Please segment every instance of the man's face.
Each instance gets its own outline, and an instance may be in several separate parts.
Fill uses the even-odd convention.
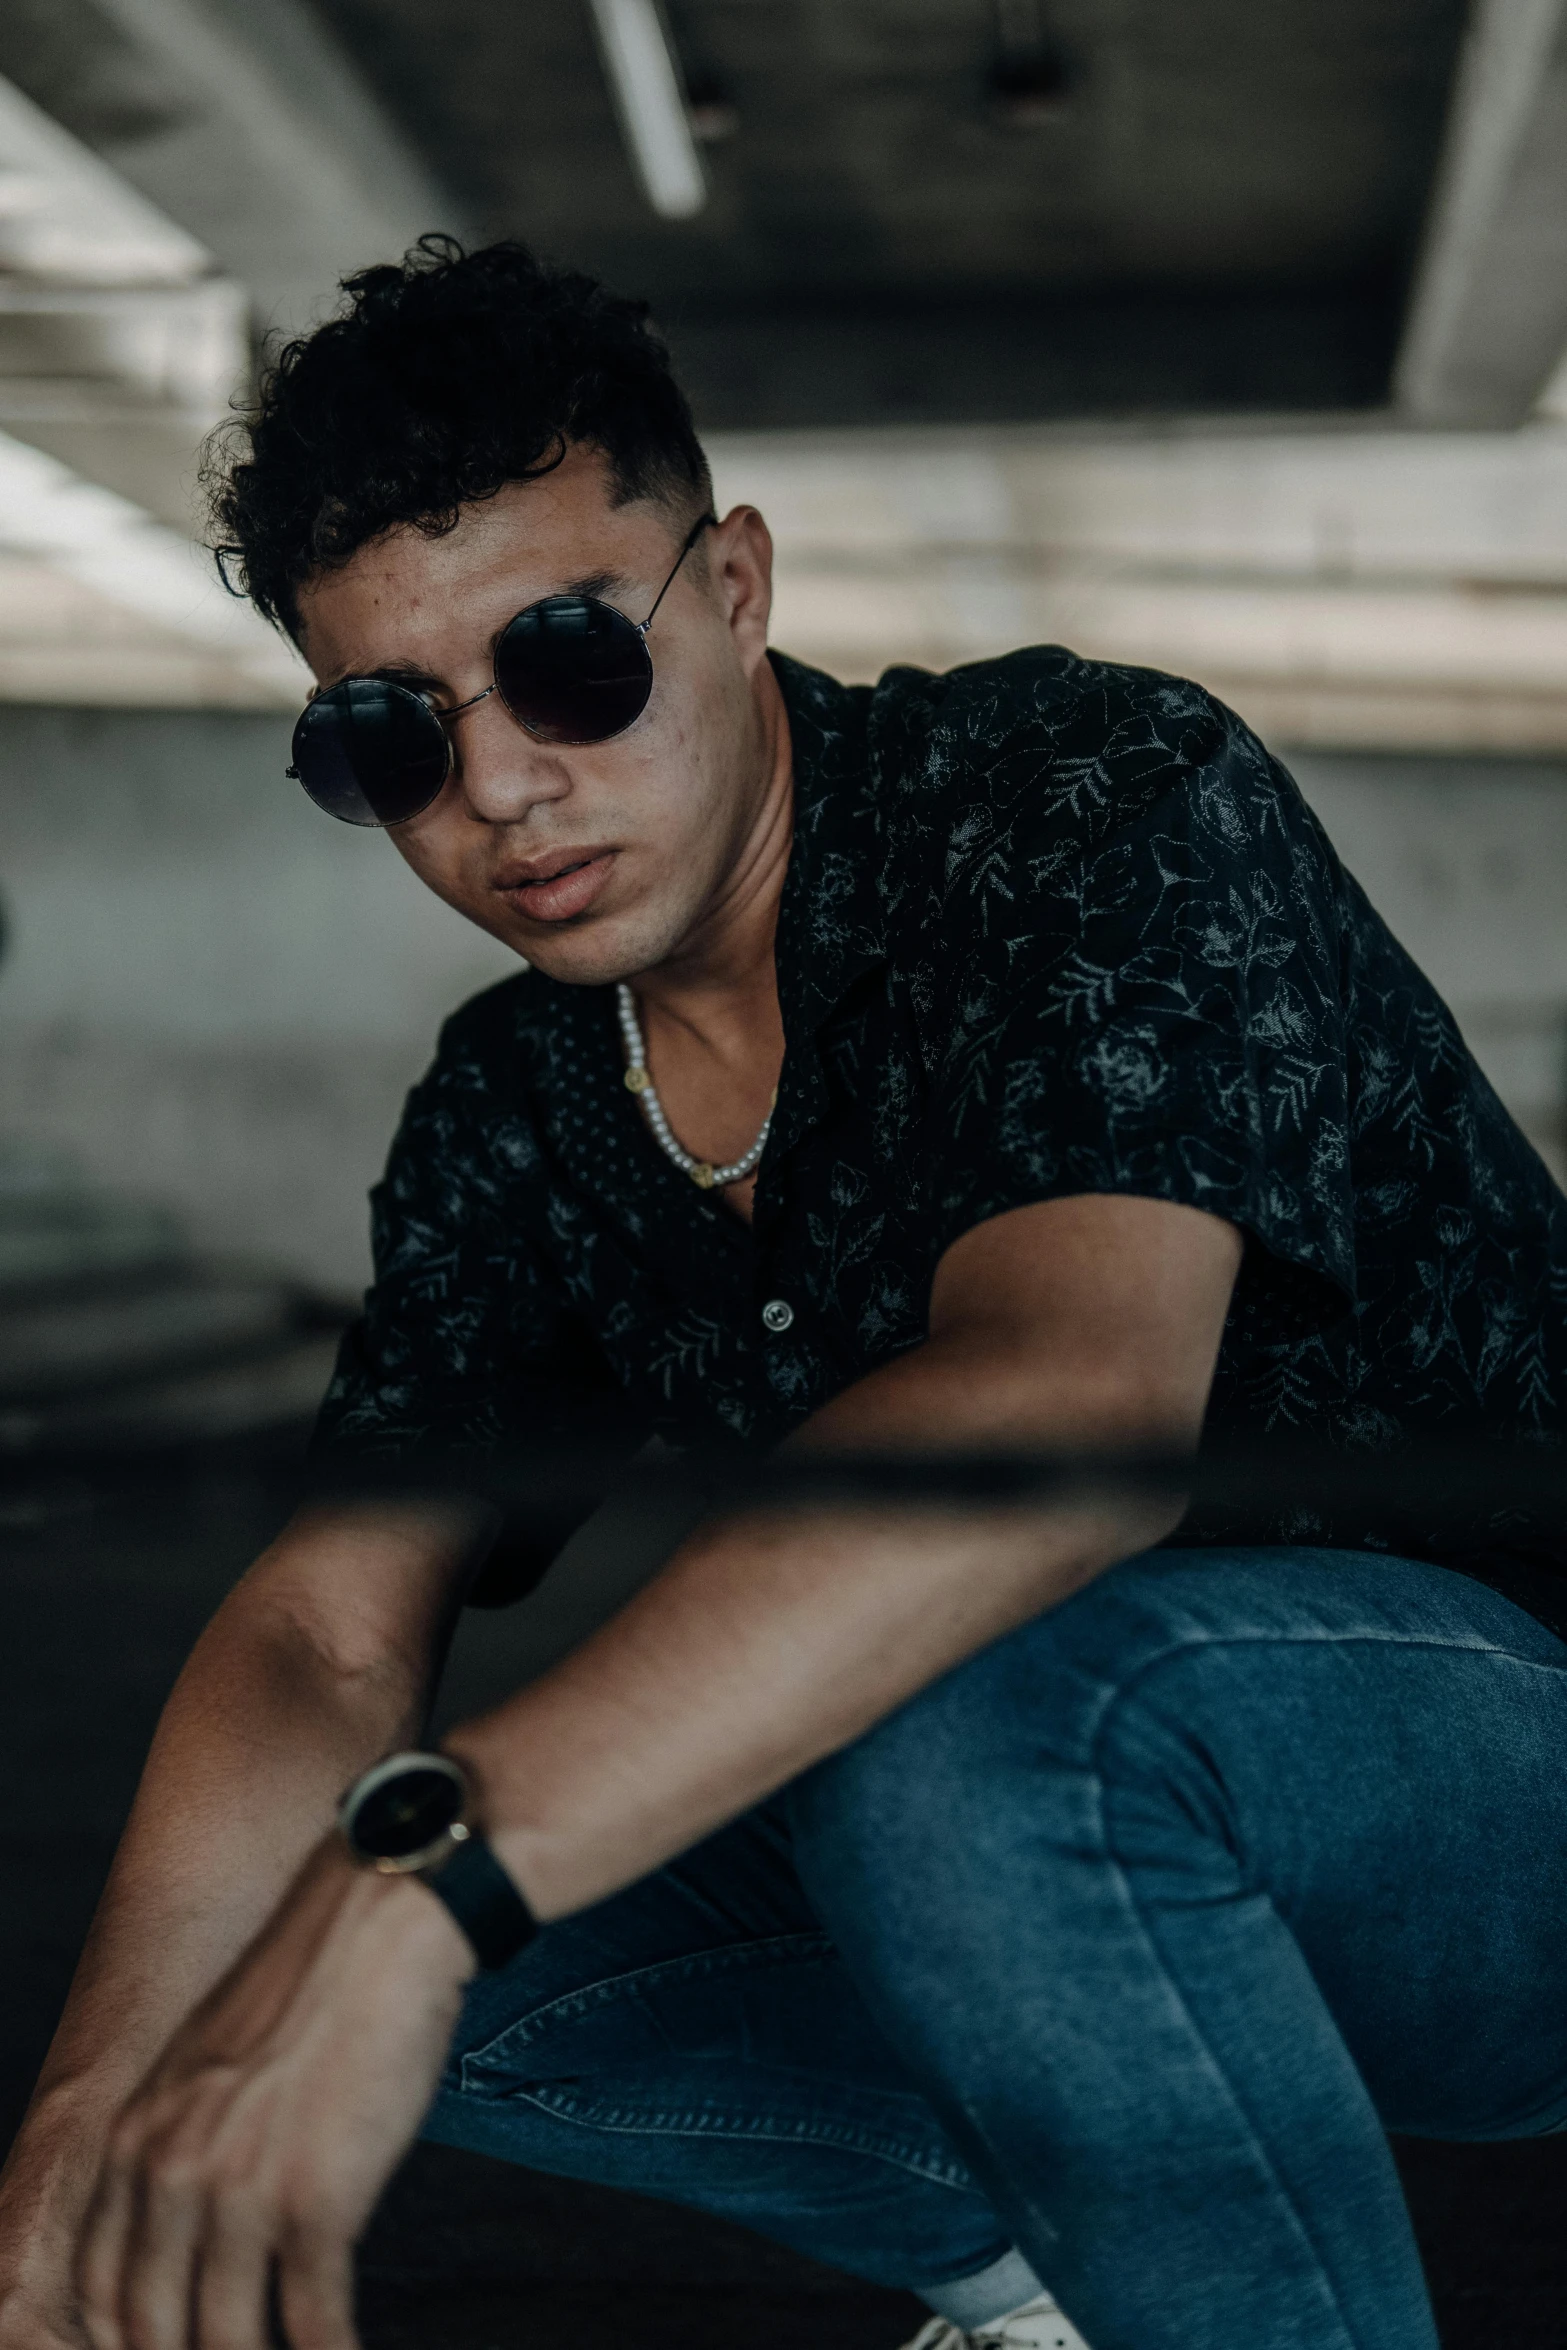
[[[559,980],[591,985],[653,969],[701,937],[741,864],[771,776],[765,652],[771,548],[760,516],[742,507],[701,537],[671,585],[647,638],[654,678],[647,709],[626,733],[599,745],[563,746],[538,742],[513,720],[496,693],[450,723],[454,770],[433,806],[389,833],[401,856],[441,898]],[[516,611],[552,593],[594,593],[638,621],[646,617],[679,550],[688,518],[652,500],[612,505],[608,467],[598,451],[574,445],[557,471],[465,509],[454,531],[439,537],[400,527],[306,584],[298,598],[303,648],[321,688],[350,675],[390,674],[449,709],[492,684],[493,645]]]

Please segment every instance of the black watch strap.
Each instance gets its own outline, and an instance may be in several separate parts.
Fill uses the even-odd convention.
[[[483,1836],[472,1832],[437,1870],[420,1874],[425,1885],[443,1902],[471,1944],[482,1969],[493,1971],[504,1966],[537,1935],[540,1927],[517,1888]]]

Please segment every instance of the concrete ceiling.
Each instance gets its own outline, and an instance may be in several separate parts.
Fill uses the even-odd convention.
[[[651,297],[690,374],[704,421],[713,428],[1011,418],[1168,408],[1346,408],[1382,399],[1437,156],[1463,17],[1462,0],[1314,0],[1292,7],[1230,0],[1050,0],[1035,13],[1064,76],[1057,106],[1028,129],[999,113],[991,89],[1002,15],[985,0],[676,0],[667,18],[688,86],[732,109],[733,135],[706,150],[710,202],[693,220],[658,222],[629,169],[582,0],[318,0],[405,136],[478,218]]]
[[[1567,11],[1560,0],[1476,0],[1456,75],[1444,146],[1428,212],[1420,264],[1404,325],[1393,390],[1401,410],[1418,422],[1486,426],[1518,424],[1546,389],[1546,405],[1559,406],[1561,356],[1567,343]]]
[[[662,0],[153,0],[5,0],[0,35],[0,697],[245,704],[298,697],[293,654],[198,576],[188,553],[198,444],[248,378],[257,337],[308,326],[345,270],[401,251],[423,229],[516,234],[653,302],[733,490],[779,509],[783,627],[801,649],[859,675],[897,656],[950,660],[1034,635],[1194,670],[1294,739],[1547,746],[1567,738],[1567,0],[1183,0]],[[635,18],[658,49],[689,185],[672,218],[655,209],[605,29]],[[1139,553],[1082,520],[1136,509]],[[1435,537],[1407,527],[1429,501],[1453,518]],[[1216,512],[1235,542],[1221,562],[1209,546]]]
[[[430,225],[462,228],[469,224],[377,104],[353,59],[343,53],[305,0],[7,0],[0,18],[0,73],[167,216],[190,231],[248,291],[259,326],[297,329],[328,305],[340,274],[402,248]]]

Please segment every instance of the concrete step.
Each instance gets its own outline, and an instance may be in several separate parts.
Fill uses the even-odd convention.
[[[237,1361],[167,1375],[147,1377],[88,1395],[71,1395],[0,1407],[0,1450],[15,1458],[95,1449],[114,1456],[153,1447],[193,1445],[307,1423],[318,1406],[335,1362],[338,1335],[333,1331],[302,1332]]]
[[[189,1254],[177,1218],[156,1203],[94,1191],[68,1158],[0,1137],[0,1308],[8,1309],[18,1295],[50,1290],[59,1283],[131,1276],[172,1266]]]
[[[11,1456],[195,1444],[304,1423],[315,1412],[331,1370],[345,1309],[255,1266],[207,1263],[192,1254],[176,1218],[158,1206],[94,1191],[67,1161],[0,1141],[0,1451]]]
[[[141,1273],[177,1263],[185,1251],[177,1222],[160,1207],[134,1202],[8,1197],[0,1190],[0,1303],[64,1282]]]
[[[299,1316],[299,1300],[287,1287],[271,1279],[203,1276],[193,1268],[175,1266],[160,1277],[131,1284],[84,1284],[79,1266],[69,1286],[12,1300],[0,1317],[0,1404],[35,1401],[167,1374],[187,1364],[271,1347],[295,1334]]]

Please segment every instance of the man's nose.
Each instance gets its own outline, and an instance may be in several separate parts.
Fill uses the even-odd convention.
[[[539,743],[510,716],[498,692],[492,692],[452,722],[453,780],[475,818],[492,823],[518,822],[534,804],[564,796],[571,782],[554,747]]]

